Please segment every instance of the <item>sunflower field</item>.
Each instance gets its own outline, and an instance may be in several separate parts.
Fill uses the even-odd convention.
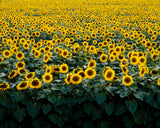
[[[160,128],[160,0],[136,0],[111,0],[57,0],[0,0],[0,128],[51,128],[55,127],[70,128],[74,127],[81,128],[116,128],[121,127],[132,128]]]

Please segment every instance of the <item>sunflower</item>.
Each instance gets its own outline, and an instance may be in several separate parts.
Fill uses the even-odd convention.
[[[96,75],[96,70],[92,68],[87,68],[85,71],[86,78],[91,79],[93,79]]]
[[[11,56],[11,52],[9,50],[5,50],[3,51],[3,55],[5,58],[9,58]]]
[[[124,59],[120,61],[122,62],[119,64],[123,65],[128,66],[128,59]]]
[[[24,68],[25,66],[25,62],[23,61],[21,62],[17,62],[16,64],[16,68]]]
[[[21,75],[23,73],[27,73],[27,70],[23,68],[18,68],[18,74]]]
[[[40,50],[39,50],[42,55],[45,51],[45,49],[44,48],[40,48]]]
[[[126,86],[131,86],[133,82],[132,76],[128,75],[126,75],[122,77],[122,83]]]
[[[3,90],[4,91],[10,88],[10,87],[8,83],[1,83],[0,86],[0,90]]]
[[[147,60],[146,61],[146,57],[142,56],[140,58],[139,56],[139,61],[140,65],[145,65],[145,64]]]
[[[109,69],[105,71],[104,77],[106,81],[110,81],[113,80],[114,76],[115,78],[115,71],[111,69]]]
[[[102,54],[100,57],[100,61],[102,62],[106,62],[108,57],[106,54]]]
[[[68,50],[63,50],[62,52],[62,56],[65,58],[67,58],[67,57],[69,54]]]
[[[63,73],[67,73],[68,71],[68,65],[67,64],[64,64],[60,65],[60,72]]]
[[[128,72],[127,66],[126,68],[124,65],[121,65],[122,72],[125,74],[129,73]]]
[[[138,64],[139,60],[140,59],[136,56],[132,56],[130,59],[130,63],[133,65],[134,65]]]
[[[42,86],[42,82],[37,78],[33,79],[30,83],[30,88],[34,89],[35,88],[40,88]]]
[[[159,57],[158,53],[157,53],[153,52],[155,53],[151,53],[151,57],[153,61],[154,61],[158,60],[158,55]]]
[[[149,72],[151,73],[150,74],[153,76],[157,75],[158,74],[158,70],[153,70]]]
[[[53,71],[56,73],[60,73],[60,67],[56,67],[58,66],[54,67]]]
[[[125,59],[124,55],[118,54],[117,55],[117,59],[120,61],[124,59]]]
[[[91,60],[90,62],[89,60],[88,67],[89,68],[95,68],[96,64],[96,61],[95,60]]]
[[[77,68],[73,70],[73,73],[76,74],[81,71],[83,71],[83,68]]]
[[[140,68],[139,75],[140,77],[144,77],[146,72],[145,71],[145,67],[141,67],[143,68]]]
[[[68,76],[65,78],[65,82],[68,86],[71,82],[71,78],[72,74],[71,73],[66,75]]]
[[[81,75],[76,74],[72,75],[70,79],[72,80],[70,80],[72,84],[80,84],[82,82],[82,78]]]
[[[158,85],[160,85],[160,77],[157,82]]]
[[[3,62],[4,58],[2,57],[0,57],[0,64]]]
[[[53,76],[49,73],[45,73],[42,77],[42,78],[45,83],[49,83],[53,80]]]
[[[24,43],[23,46],[24,49],[28,49],[29,48],[29,44],[28,43]]]
[[[78,75],[81,75],[82,79],[85,79],[86,77],[85,72],[84,71],[80,71],[79,70]]]
[[[8,76],[9,79],[12,79],[17,75],[17,71],[16,70],[12,70],[11,74],[10,72]]]
[[[43,62],[46,63],[49,61],[50,57],[49,55],[45,54],[43,58]]]
[[[26,74],[25,77],[25,78],[27,81],[33,79],[35,75],[35,72],[30,72]]]
[[[29,86],[29,81],[23,81],[21,82],[16,86],[17,90],[24,90],[28,88]]]
[[[34,57],[37,58],[41,57],[40,56],[40,51],[35,51],[34,53]]]
[[[19,60],[23,59],[24,57],[24,56],[23,52],[17,52],[16,54],[16,58]]]
[[[116,57],[115,56],[111,54],[109,57],[110,61],[113,62],[114,62]]]

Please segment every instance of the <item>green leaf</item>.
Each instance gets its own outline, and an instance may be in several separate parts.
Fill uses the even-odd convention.
[[[109,92],[113,95],[114,95],[114,93],[117,89],[117,87],[108,86],[107,88],[106,86],[106,90]]]
[[[17,109],[13,111],[13,115],[19,122],[23,121],[24,117],[26,116],[26,112],[24,108],[21,108]]]
[[[129,111],[133,114],[137,109],[138,104],[134,101],[125,101],[125,103]]]
[[[132,128],[135,122],[134,123],[133,119],[127,118],[129,117],[125,116],[123,118],[124,125],[125,123],[126,128]]]
[[[113,112],[115,108],[113,103],[110,101],[110,102],[105,104],[104,107],[105,112],[110,116]]]
[[[42,110],[45,115],[49,114],[48,113],[52,108],[51,104],[43,104],[42,106]]]
[[[48,116],[51,121],[55,124],[56,124],[58,119],[58,115],[55,113],[53,114],[49,114]]]
[[[18,102],[24,98],[24,94],[21,92],[15,92],[11,94],[11,96],[14,102]]]
[[[5,109],[1,107],[0,112],[0,121],[3,120],[3,119],[5,116],[6,109]]]
[[[56,97],[55,96],[51,96],[51,98],[49,95],[48,100],[49,101],[53,104],[57,103],[56,102]]]
[[[27,110],[29,114],[32,118],[34,118],[38,115],[40,108],[41,107],[37,104],[33,105],[35,104],[31,105],[30,105],[26,107]]]
[[[141,91],[137,92],[133,94],[136,98],[141,100],[142,102],[146,94],[145,92],[139,92]]]
[[[36,119],[32,121],[32,123],[34,127],[35,128],[41,128],[41,121],[37,119]]]
[[[153,99],[154,95],[152,92],[150,92],[146,95],[145,99],[146,103],[148,103]]]
[[[116,106],[115,113],[115,115],[121,115],[125,113],[126,111],[126,109],[124,105],[120,103]]]
[[[124,91],[120,92],[120,97],[123,98],[129,95],[130,95],[131,92],[129,91]]]
[[[99,105],[103,103],[104,103],[104,102],[107,98],[105,93],[100,93],[102,94],[96,93],[95,97],[96,95],[96,99],[95,99]]]
[[[84,105],[83,103],[83,109],[86,114],[89,115],[91,114],[93,109],[93,105],[89,103],[85,103]]]

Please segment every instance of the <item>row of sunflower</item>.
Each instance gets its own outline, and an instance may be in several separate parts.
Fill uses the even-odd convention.
[[[0,72],[5,74],[0,82],[0,90],[6,90],[13,87],[10,86],[14,84],[18,90],[22,90],[30,88],[40,88],[47,84],[53,83],[57,80],[62,79],[62,83],[66,85],[71,85],[82,84],[87,79],[95,82],[98,79],[107,81],[103,86],[111,85],[117,83],[127,86],[135,86],[137,85],[136,81],[153,78],[155,80],[152,81],[154,85],[160,85],[160,46],[159,42],[160,38],[160,33],[159,18],[157,15],[159,12],[158,8],[151,4],[148,12],[145,5],[150,5],[147,2],[138,1],[138,6],[131,2],[131,8],[126,8],[125,2],[120,3],[124,6],[118,6],[120,12],[113,6],[109,7],[102,4],[98,4],[101,8],[95,8],[90,5],[85,5],[82,1],[84,7],[83,9],[79,6],[70,8],[72,2],[68,3],[65,8],[62,6],[57,7],[57,3],[51,5],[49,1],[45,1],[49,8],[45,9],[37,5],[33,1],[33,6],[26,7],[22,3],[16,7],[11,0],[9,4],[2,2],[0,17]],[[144,8],[141,10],[142,2]],[[64,75],[66,77],[59,78]],[[12,4],[11,8],[8,6]]]

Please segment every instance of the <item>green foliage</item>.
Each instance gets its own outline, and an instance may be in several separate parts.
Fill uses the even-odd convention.
[[[71,87],[69,88],[74,88],[75,91],[69,91],[65,94],[54,87],[54,90],[41,89],[38,91],[28,91],[20,92],[15,90],[3,92],[1,92],[0,103],[0,127],[25,127],[41,128],[45,127],[47,128],[56,127],[60,127],[64,128],[67,127],[71,128],[74,127],[95,128],[124,127],[130,128],[139,127],[159,127],[160,111],[160,96],[157,90],[156,94],[154,91],[147,92],[137,91],[131,90],[130,93],[124,92],[124,89],[118,90],[113,84],[113,87],[109,87],[106,91],[106,88],[99,88],[97,85],[97,89],[90,88],[76,87],[78,88]]]

